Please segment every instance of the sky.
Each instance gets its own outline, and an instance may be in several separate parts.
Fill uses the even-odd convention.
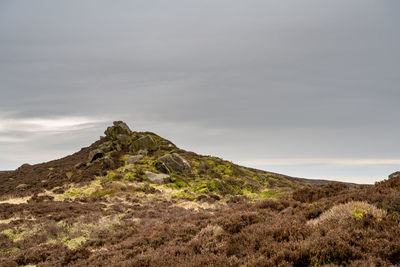
[[[360,183],[371,183],[385,179],[391,173],[400,169],[400,51],[400,2],[396,0],[285,0],[204,0],[200,1],[182,0],[125,1],[79,0],[62,1],[54,0],[1,0],[0,5],[0,170],[14,169],[26,162],[33,164],[66,156],[97,140],[113,120],[123,120],[134,130],[155,132],[184,149],[207,155],[215,155],[239,164],[298,177],[326,179]]]

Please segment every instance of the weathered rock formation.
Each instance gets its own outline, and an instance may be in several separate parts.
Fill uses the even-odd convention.
[[[155,183],[159,184],[169,182],[170,178],[170,176],[166,174],[157,174],[152,172],[146,171],[145,173],[146,177],[151,183]]]
[[[146,136],[141,137],[133,142],[130,147],[130,150],[134,152],[137,152],[141,150],[146,150],[150,152],[151,151],[155,151],[159,149],[159,147],[155,140],[150,135],[146,135]]]
[[[166,166],[169,171],[173,170],[179,172],[189,172],[191,169],[191,167],[187,160],[183,158],[183,157],[176,153],[171,153],[173,154],[167,154],[163,156],[158,159],[160,161]]]
[[[135,155],[133,156],[132,156],[127,159],[127,163],[130,164],[134,164],[143,158],[143,156],[141,155]]]

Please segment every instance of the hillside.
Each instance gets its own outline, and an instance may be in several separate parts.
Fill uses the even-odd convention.
[[[0,266],[234,266],[295,266],[316,265],[391,266],[400,264],[400,173],[392,174],[389,179],[372,186],[362,186],[318,180],[309,180],[243,167],[216,157],[204,156],[178,148],[171,142],[151,132],[136,132],[120,121],[105,130],[105,136],[91,145],[74,154],[61,159],[34,165],[25,164],[14,171],[0,172]]]

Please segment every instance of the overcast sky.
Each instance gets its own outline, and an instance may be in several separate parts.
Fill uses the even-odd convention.
[[[0,5],[0,169],[14,169],[23,163],[38,163],[68,155],[95,141],[113,120],[124,120],[135,130],[149,130],[169,139],[182,148],[209,155],[215,155],[240,164],[300,177],[321,178],[372,184],[400,168],[400,1],[396,0],[296,0],[256,1],[228,0],[82,1],[29,1],[1,0]]]

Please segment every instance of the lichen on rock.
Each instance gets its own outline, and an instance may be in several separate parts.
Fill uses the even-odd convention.
[[[134,152],[141,151],[139,150],[155,151],[159,149],[159,147],[155,140],[150,135],[146,135],[146,136],[141,137],[133,142],[131,146],[130,145],[130,150]]]
[[[159,184],[169,182],[170,178],[170,176],[166,174],[157,174],[152,172],[146,171],[145,173],[146,177],[151,183],[155,183]]]
[[[108,127],[104,133],[105,133],[105,135],[113,140],[116,140],[118,135],[122,134],[123,135],[128,135],[128,136],[132,134],[132,132],[128,126],[127,124],[122,121],[114,121],[113,124],[113,126]]]
[[[191,167],[187,160],[183,158],[183,157],[176,153],[171,153],[173,154],[167,154],[163,156],[158,159],[159,161],[163,162],[168,169],[173,170],[179,172],[185,172],[183,171],[189,172],[191,169]]]
[[[90,152],[88,158],[88,162],[90,163],[94,161],[99,158],[103,158],[104,156],[104,152],[100,149],[96,149],[91,151]]]

